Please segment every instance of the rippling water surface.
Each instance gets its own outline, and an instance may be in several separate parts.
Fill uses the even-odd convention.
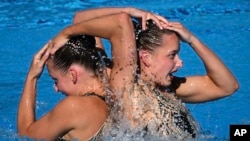
[[[154,12],[162,15],[171,20],[182,22],[186,27],[199,37],[218,54],[239,80],[240,84],[240,89],[232,96],[216,101],[200,104],[189,104],[188,106],[206,134],[206,140],[229,140],[229,124],[250,124],[250,112],[249,108],[250,98],[249,94],[250,88],[249,77],[250,67],[249,63],[250,57],[249,41],[250,37],[250,2],[247,0],[236,1],[212,0],[199,1],[199,0],[186,1],[162,0],[155,1],[147,0],[124,0],[120,1],[108,0],[80,0],[76,1],[58,0],[53,1],[51,0],[30,0],[26,1],[10,0],[9,1],[3,0],[0,3],[0,63],[1,70],[0,75],[0,140],[22,140],[16,136],[16,115],[18,103],[27,71],[32,57],[35,52],[64,27],[71,23],[74,12],[84,9],[107,6],[132,6]],[[63,97],[53,92],[52,81],[49,77],[46,70],[40,79],[38,87],[37,113],[38,118],[49,110]],[[185,66],[177,73],[181,75],[204,74],[205,72],[200,61],[190,48],[183,44],[180,54]]]

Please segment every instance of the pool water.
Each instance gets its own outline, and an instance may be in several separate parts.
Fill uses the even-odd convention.
[[[0,140],[4,140],[8,141],[15,140],[29,140],[19,138],[16,134],[16,121],[17,109],[25,78],[27,72],[34,53],[63,28],[71,23],[74,12],[83,9],[107,6],[131,6],[151,11],[164,16],[170,20],[178,21],[182,22],[185,26],[202,40],[214,51],[215,51],[235,75],[240,84],[240,89],[233,95],[229,97],[215,101],[199,104],[186,104],[202,128],[207,140],[229,140],[229,125],[234,124],[246,124],[250,125],[250,111],[249,107],[250,99],[250,84],[248,74],[250,71],[250,66],[248,63],[250,59],[250,46],[249,42],[250,36],[250,0],[229,1],[219,0],[220,1],[208,0],[202,1],[196,0],[188,1],[182,0],[178,1],[170,0],[160,0],[156,1],[146,0],[135,0],[131,1],[127,0],[80,0],[73,2],[65,0],[51,1],[42,1],[34,0],[25,2],[16,0],[0,1],[0,4],[0,67]],[[37,117],[41,116],[53,107],[63,96],[54,92],[53,87],[53,83],[45,70],[38,83],[37,112]],[[180,54],[185,66],[176,73],[180,76],[204,74],[205,71],[201,62],[193,51],[183,43]],[[106,43],[106,49],[110,55],[109,47]]]

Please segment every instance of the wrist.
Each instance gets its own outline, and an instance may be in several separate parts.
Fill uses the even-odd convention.
[[[37,81],[39,76],[35,75],[30,72],[27,74],[26,80],[31,81]]]
[[[192,35],[190,38],[189,42],[188,43],[189,45],[194,46],[195,45],[197,41],[199,41],[196,37]]]
[[[60,36],[62,36],[68,38],[73,35],[72,28],[74,28],[70,25],[71,26],[67,26],[64,30],[61,31]]]
[[[134,8],[132,7],[126,7],[124,11],[125,12],[129,14],[131,17],[133,14]]]
[[[38,79],[37,77],[33,77],[30,75],[28,75],[26,79],[26,83],[28,84],[32,84],[36,85],[36,83]]]

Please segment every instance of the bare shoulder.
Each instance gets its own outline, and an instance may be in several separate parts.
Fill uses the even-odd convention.
[[[102,123],[105,121],[108,114],[108,108],[106,104],[103,100],[96,96],[89,96],[85,97],[77,96],[68,96],[60,102],[58,104],[54,109],[58,113],[63,116],[64,119],[69,119],[71,120],[66,120],[72,125],[75,127],[76,126],[80,126],[84,125],[84,126],[93,124],[93,122],[98,122]]]
[[[97,96],[88,96],[84,97],[80,96],[67,96],[66,98],[61,101],[58,105],[58,108],[63,109],[67,111],[72,114],[77,113],[83,113],[87,112],[92,111],[91,113],[96,110],[101,111],[101,110],[105,111],[107,108],[107,106],[104,100],[103,100]]]

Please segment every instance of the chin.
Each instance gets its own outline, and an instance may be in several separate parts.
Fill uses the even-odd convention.
[[[161,83],[163,82],[159,83],[161,87],[167,87],[171,85],[171,81],[166,81],[168,82],[165,82]]]
[[[163,85],[166,87],[170,86],[171,85],[171,81],[166,81]]]

